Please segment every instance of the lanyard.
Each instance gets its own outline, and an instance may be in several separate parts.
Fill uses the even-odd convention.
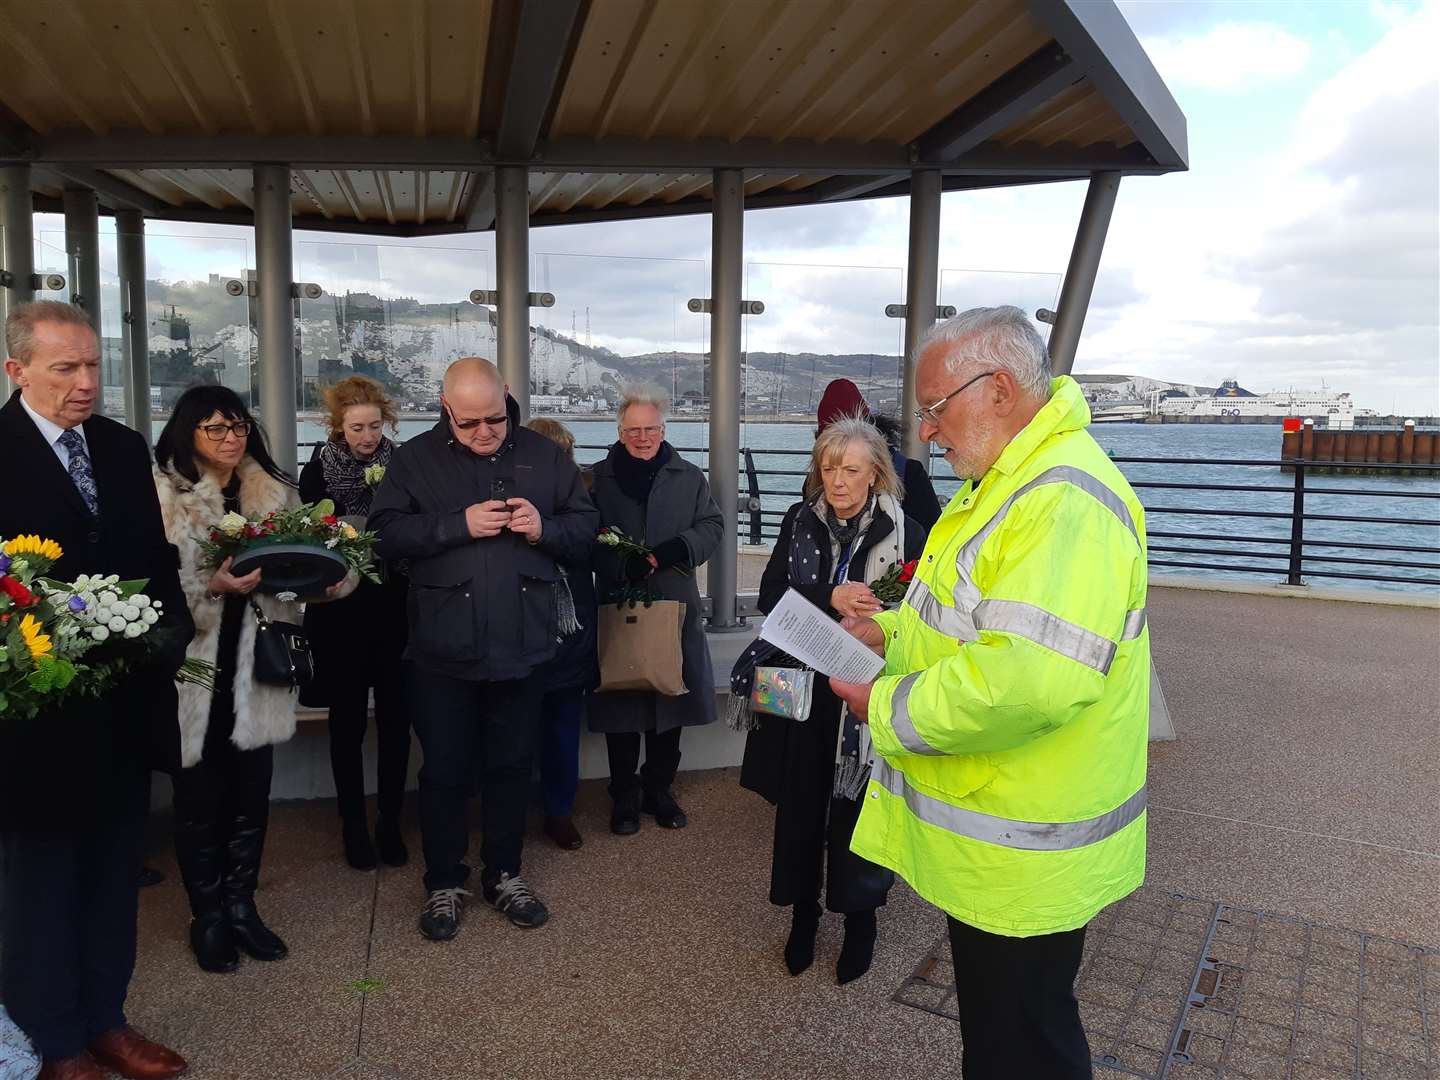
[[[852,541],[841,554],[832,582],[836,585],[843,583],[846,579],[846,574],[855,547],[858,541],[858,537]]]

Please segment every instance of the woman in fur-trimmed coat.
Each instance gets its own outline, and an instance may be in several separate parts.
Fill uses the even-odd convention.
[[[157,442],[155,480],[167,537],[179,552],[181,583],[197,629],[187,655],[216,665],[214,693],[191,684],[179,687],[180,768],[173,775],[177,857],[192,911],[190,943],[198,963],[205,971],[230,972],[240,963],[237,947],[259,960],[279,960],[288,953],[284,942],[260,920],[254,900],[267,824],[274,744],[290,739],[295,730],[295,697],[289,689],[258,683],[252,674],[257,620],[250,607],[254,602],[269,620],[299,622],[300,606],[255,592],[261,571],[240,577],[230,574],[230,559],[218,569],[206,566],[200,544],[228,511],[255,516],[297,504],[294,486],[269,455],[262,432],[237,394],[222,386],[200,386],[183,393]]]

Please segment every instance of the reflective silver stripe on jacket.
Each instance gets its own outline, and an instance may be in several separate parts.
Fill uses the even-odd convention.
[[[923,672],[913,672],[901,678],[896,686],[891,699],[892,709],[891,726],[898,740],[907,751],[915,754],[936,755],[941,753],[925,741],[919,734],[909,714],[908,700],[914,685]]]
[[[914,609],[922,622],[933,630],[962,642],[975,640],[979,635],[971,613],[942,604],[933,594],[927,585],[917,577],[913,581],[905,601],[907,605]]]
[[[1061,618],[1039,607],[1018,601],[991,599],[980,602],[975,608],[974,617],[977,629],[1004,632],[1019,636],[1094,669],[1103,675],[1108,674],[1117,648],[1115,642]]]
[[[1126,641],[1137,639],[1145,630],[1147,623],[1146,611],[1142,608],[1128,612],[1126,618],[1121,640]]]
[[[1048,469],[1013,492],[984,526],[962,546],[957,556],[958,577],[953,592],[954,607],[959,610],[970,611],[981,601],[981,594],[971,578],[981,548],[1002,522],[1018,499],[1038,487],[1055,483],[1069,483],[1085,491],[1113,513],[1139,542],[1138,531],[1128,508],[1120,497],[1096,478],[1074,466],[1062,465]]]
[[[1081,848],[1104,840],[1134,822],[1146,808],[1147,788],[1142,787],[1118,807],[1096,817],[1074,822],[1034,822],[998,817],[955,806],[919,791],[909,785],[903,773],[882,759],[875,765],[874,780],[890,792],[904,800],[911,813],[920,820],[956,835],[1004,847],[1034,851],[1057,851]]]

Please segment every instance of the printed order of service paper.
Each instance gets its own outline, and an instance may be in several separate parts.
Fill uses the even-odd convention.
[[[884,670],[884,661],[827,614],[792,588],[787,591],[763,623],[759,637],[828,677],[856,683],[869,683]]]

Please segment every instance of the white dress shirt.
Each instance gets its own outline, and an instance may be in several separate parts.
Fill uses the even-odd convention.
[[[20,402],[25,411],[36,425],[40,432],[57,456],[65,470],[69,472],[70,453],[68,448],[58,442],[66,429],[39,414],[28,404],[22,391]],[[88,444],[81,425],[77,425],[72,429],[77,432],[85,446],[88,455]]]

